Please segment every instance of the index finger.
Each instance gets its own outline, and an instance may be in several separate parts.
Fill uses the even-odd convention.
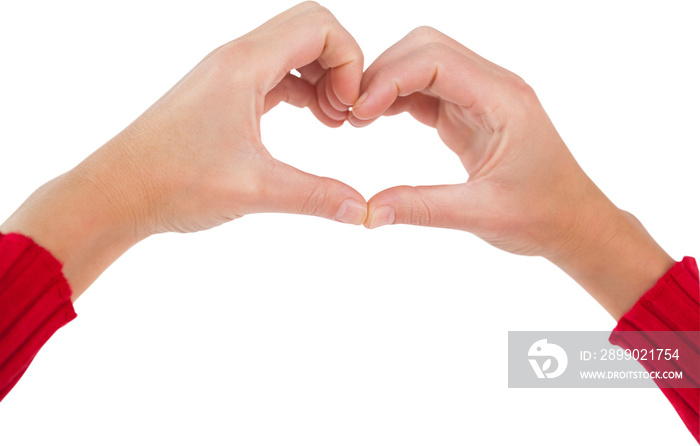
[[[425,45],[433,43],[439,43],[448,47],[465,56],[471,58],[477,62],[487,64],[491,63],[450,37],[431,27],[427,26],[421,26],[416,28],[386,50],[365,70],[362,81],[361,90],[365,89],[373,77],[385,66],[390,64],[411,53]]]
[[[354,125],[361,125],[380,116],[389,110],[398,98],[406,97],[418,92],[462,107],[466,116],[478,127],[494,130],[502,116],[494,116],[494,112],[504,105],[511,105],[520,85],[526,85],[520,78],[511,72],[482,58],[446,36],[434,31],[436,37],[428,39],[416,39],[412,33],[381,55],[364,74],[363,85],[364,92],[353,108],[350,120]],[[404,100],[404,108],[412,102]],[[512,107],[505,108],[512,111]]]
[[[261,55],[255,67],[256,79],[262,81],[258,84],[266,94],[291,70],[302,67],[316,61],[325,69],[330,69],[330,77],[333,92],[340,101],[347,106],[352,105],[358,98],[363,69],[364,60],[362,52],[354,38],[350,34],[327,9],[314,2],[304,2],[282,13],[234,42],[250,45],[249,54]]]
[[[440,44],[431,43],[415,50],[382,67],[370,80],[362,96],[352,109],[352,117],[361,121],[374,119],[386,112],[398,98],[409,96],[418,92],[437,97],[441,100],[453,103],[464,108],[471,115],[480,116],[489,106],[493,89],[492,81],[479,64],[448,47]]]

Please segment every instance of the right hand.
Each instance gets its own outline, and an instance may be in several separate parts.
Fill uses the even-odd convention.
[[[609,205],[604,196],[580,168],[553,126],[532,89],[518,76],[480,57],[454,40],[431,28],[422,27],[415,30],[386,51],[366,70],[362,85],[363,95],[353,109],[350,123],[361,127],[381,115],[391,115],[407,111],[419,121],[435,128],[445,144],[456,153],[469,175],[468,181],[464,184],[414,187],[400,186],[381,191],[369,201],[368,227],[399,223],[460,229],[471,232],[497,247],[519,254],[545,255],[558,249],[565,240],[562,228],[574,226],[581,217],[582,204]]]
[[[469,175],[468,181],[461,184],[412,187],[398,186],[381,191],[369,200],[366,226],[370,228],[399,223],[459,229],[471,232],[491,244],[512,253],[543,256],[551,260],[578,281],[616,317],[654,283],[673,263],[631,215],[615,207],[581,169],[557,132],[532,89],[518,76],[484,59],[452,39],[431,28],[423,27],[415,30],[382,54],[365,72],[361,86],[362,94],[353,108],[349,121],[356,126],[363,126],[382,115],[391,115],[407,111],[420,122],[436,128],[441,139],[459,158]],[[624,303],[619,302],[621,294],[627,296]]]

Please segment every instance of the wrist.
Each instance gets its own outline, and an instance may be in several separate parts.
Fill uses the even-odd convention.
[[[35,191],[0,227],[2,233],[16,232],[31,238],[39,245],[45,248],[62,263],[64,274],[71,288],[74,301],[112,262],[147,234],[137,230],[134,221],[134,214],[128,205],[124,186],[113,180],[118,173],[113,167],[97,158],[98,151],[74,169],[48,182]]]
[[[581,211],[575,217],[576,223],[566,246],[547,258],[569,275],[585,289],[617,320],[633,307],[639,298],[659,280],[673,265],[674,261],[655,241],[638,220],[631,214],[618,208],[601,193],[587,205],[578,206]]]

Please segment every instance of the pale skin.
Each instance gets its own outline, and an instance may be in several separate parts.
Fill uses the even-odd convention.
[[[530,87],[518,76],[482,58],[452,39],[428,26],[415,30],[378,57],[365,72],[362,82],[363,93],[353,108],[350,123],[361,127],[377,117],[406,111],[419,121],[436,129],[443,142],[457,154],[470,177],[464,184],[413,187],[401,186],[384,190],[370,199],[366,226],[370,228],[400,223],[458,229],[470,232],[498,248],[517,254],[543,256],[566,272],[584,288],[617,320],[675,263],[632,215],[619,209],[602,193],[577,164]]]
[[[346,120],[348,107],[358,98],[363,66],[363,54],[354,39],[327,10],[313,3],[303,3],[279,15],[248,34],[213,51],[157,102],[123,131],[72,170],[42,186],[0,227],[0,232],[22,232],[54,254],[64,265],[63,270],[76,299],[109,265],[134,244],[153,234],[171,231],[189,232],[207,229],[250,213],[263,212],[285,212],[314,215],[358,225],[364,223],[367,208],[365,199],[351,187],[335,180],[307,174],[272,158],[260,140],[260,119],[263,113],[282,101],[309,108],[325,124],[338,127]],[[288,73],[297,68],[305,79],[298,79]]]
[[[251,213],[282,212],[312,215],[371,228],[392,224],[410,224],[450,228],[471,232],[497,247],[513,253],[544,256],[569,274],[618,320],[674,263],[631,214],[618,210],[583,172],[554,128],[531,88],[521,78],[483,59],[455,41],[431,28],[418,28],[381,55],[363,74],[363,54],[354,39],[327,10],[310,1],[288,10],[249,33],[215,50],[131,125],[73,169],[39,188],[0,228],[2,233],[19,232],[32,238],[61,261],[75,300],[119,255],[150,235],[170,231],[189,232],[207,229]],[[282,101],[310,109],[321,122],[334,128],[347,121],[361,127],[377,118],[407,111],[422,123],[436,128],[443,142],[458,155],[470,178],[465,184],[414,187],[398,186],[378,193],[367,202],[355,189],[341,182],[308,174],[273,158],[260,141],[260,116]],[[297,68],[300,79],[288,73]]]

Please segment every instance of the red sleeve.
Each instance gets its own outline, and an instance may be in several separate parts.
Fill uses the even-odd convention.
[[[71,290],[61,271],[62,266],[49,252],[34,243],[30,238],[17,234],[0,235],[0,401],[9,392],[21,377],[39,350],[56,331],[76,317],[70,297]]]
[[[621,332],[632,331],[656,332],[663,331],[686,332],[700,332],[700,289],[697,264],[694,258],[686,257],[682,261],[675,264],[620,320],[610,336],[610,343],[626,348],[638,347],[630,344]],[[689,430],[700,444],[700,388],[674,388],[664,387],[657,381],[662,391],[671,403]],[[683,336],[683,341],[696,354],[700,349],[700,336]],[[687,370],[697,375],[700,364],[695,356],[690,364],[681,364]],[[643,363],[646,368],[650,365]]]

